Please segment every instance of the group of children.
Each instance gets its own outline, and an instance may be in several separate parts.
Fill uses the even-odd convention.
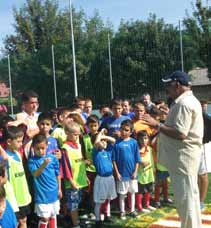
[[[78,98],[70,108],[62,107],[51,113],[41,113],[35,117],[38,106],[38,96],[34,93],[28,93],[22,107],[25,116],[32,122],[36,119],[37,129],[35,127],[30,138],[27,134],[27,128],[19,127],[27,121],[13,120],[8,115],[1,115],[0,126],[2,133],[0,151],[1,158],[0,165],[0,226],[9,228],[18,227],[23,228],[27,227],[27,217],[32,209],[39,218],[38,228],[57,228],[57,216],[60,212],[70,217],[73,227],[80,227],[79,208],[86,205],[86,210],[94,213],[97,228],[102,226],[102,213],[106,214],[103,221],[112,222],[111,211],[111,205],[118,205],[121,219],[126,219],[126,215],[133,217],[137,217],[137,210],[143,212],[149,212],[161,206],[160,201],[160,187],[163,186],[164,200],[167,204],[172,202],[168,199],[168,173],[166,169],[157,163],[157,139],[158,129],[152,129],[143,122],[142,118],[146,113],[145,105],[139,101],[131,109],[129,100],[113,99],[111,103],[111,112],[108,106],[104,106],[100,109],[102,116],[100,120],[97,115],[91,114],[92,104],[91,100]],[[149,113],[164,122],[165,112],[160,110],[166,108],[165,104],[159,102]],[[154,191],[154,208],[151,204],[151,195]],[[24,147],[27,143],[27,153]],[[87,109],[83,108],[86,103]]]

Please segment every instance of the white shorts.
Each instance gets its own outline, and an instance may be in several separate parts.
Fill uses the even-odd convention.
[[[119,194],[123,194],[124,195],[128,193],[128,192],[133,193],[139,192],[138,191],[138,181],[136,180],[130,180],[128,181],[117,181],[117,191]]]
[[[60,207],[60,203],[58,199],[56,202],[47,204],[35,204],[35,212],[39,218],[40,217],[49,218],[59,214]]]
[[[116,198],[117,196],[115,182],[114,178],[112,175],[107,177],[102,177],[97,175],[95,179],[94,186],[94,202],[97,203],[104,203],[106,200],[107,199],[111,200]]]
[[[198,175],[202,175],[207,173],[210,172],[211,172],[210,161],[211,163],[211,143],[207,143],[203,145],[203,149],[201,155],[199,167]]]

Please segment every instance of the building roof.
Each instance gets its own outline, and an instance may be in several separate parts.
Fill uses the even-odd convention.
[[[211,78],[208,77],[208,68],[196,68],[192,70],[187,73],[191,76],[191,80],[192,86],[202,86],[211,85]]]

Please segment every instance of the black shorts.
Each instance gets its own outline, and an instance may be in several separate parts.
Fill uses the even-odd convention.
[[[150,183],[146,184],[143,185],[143,184],[138,183],[138,192],[142,194],[147,193],[147,192],[152,193],[154,189],[154,183]]]
[[[15,213],[16,215],[17,220],[22,219],[28,215],[29,213],[30,215],[31,210],[30,209],[30,205],[26,205],[28,206],[19,207],[19,211]]]

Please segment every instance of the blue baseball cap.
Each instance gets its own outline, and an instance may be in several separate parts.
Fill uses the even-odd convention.
[[[167,83],[169,83],[173,81],[177,81],[182,85],[186,86],[190,86],[191,84],[189,75],[187,73],[180,71],[176,71],[166,77],[162,79],[162,82]]]

